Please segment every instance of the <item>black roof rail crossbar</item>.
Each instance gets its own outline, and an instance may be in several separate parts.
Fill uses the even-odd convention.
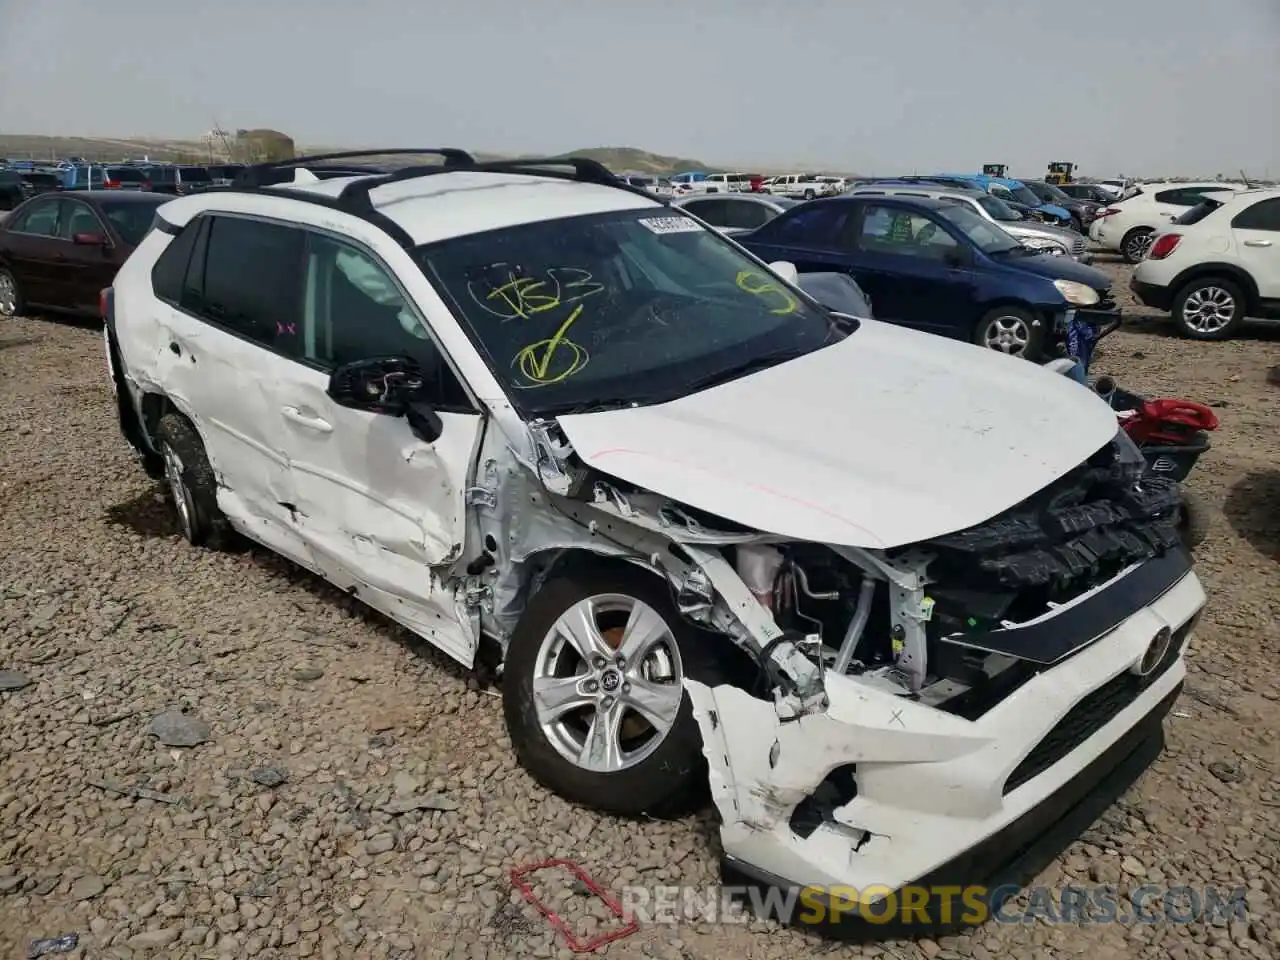
[[[436,155],[442,157],[446,165],[459,166],[475,164],[474,158],[466,151],[456,148],[388,148],[345,151],[300,156],[246,166],[241,173],[247,186],[259,185],[263,173],[284,168],[304,167],[313,163],[367,157],[414,155]]]
[[[356,216],[380,228],[405,249],[412,249],[415,245],[410,235],[392,219],[374,208],[369,195],[371,190],[385,184],[446,173],[469,172],[522,173],[566,181],[595,183],[630,192],[662,206],[670,206],[670,201],[620,179],[599,162],[588,158],[525,158],[514,160],[477,162],[460,150],[443,164],[412,166],[390,171],[353,165],[316,166],[320,170],[362,177],[345,185],[337,196],[290,189],[291,182],[261,182],[239,178],[223,191],[261,195],[267,187],[272,195],[316,204]],[[295,161],[341,159],[347,155],[364,156],[399,154],[445,153],[445,151],[404,150],[400,151],[368,151],[323,155],[317,158],[295,158]],[[265,173],[290,163],[286,161],[279,164],[265,164],[247,168],[245,172],[258,169]],[[547,169],[567,166],[572,172]]]
[[[370,208],[369,192],[386,184],[443,173],[464,172],[527,173],[549,178],[599,184],[625,189],[651,197],[648,193],[623,181],[599,162],[588,158],[521,158],[523,159],[476,162],[454,166],[444,165],[410,166],[350,183],[343,188],[339,198],[350,204],[352,209],[364,210]],[[568,173],[548,168],[569,167],[574,172]]]

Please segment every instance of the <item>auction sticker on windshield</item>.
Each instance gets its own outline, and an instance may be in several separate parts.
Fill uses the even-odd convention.
[[[698,222],[688,217],[679,216],[671,217],[640,218],[638,222],[655,234],[665,234],[689,232],[700,232],[703,228]]]

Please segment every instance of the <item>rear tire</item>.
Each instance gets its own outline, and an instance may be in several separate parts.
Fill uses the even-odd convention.
[[[1126,263],[1136,264],[1142,261],[1150,248],[1154,232],[1151,228],[1139,227],[1130,230],[1121,241],[1120,252]]]
[[[1236,335],[1246,318],[1246,301],[1243,293],[1236,283],[1221,277],[1202,277],[1191,281],[1178,291],[1172,305],[1172,317],[1181,334],[1191,339],[1207,341],[1219,341],[1229,339]]]
[[[166,484],[177,514],[179,529],[185,539],[194,546],[204,546],[214,549],[225,549],[229,544],[232,531],[227,520],[218,507],[216,494],[217,481],[197,431],[187,418],[177,413],[168,413],[160,418],[156,431],[156,439],[164,469]]]
[[[688,677],[713,685],[724,679],[713,645],[732,641],[699,630],[681,617],[672,602],[670,586],[659,577],[625,564],[598,561],[557,574],[532,597],[511,638],[503,671],[504,716],[519,762],[539,783],[570,801],[620,815],[675,815],[686,811],[705,795],[706,780],[701,735],[681,679]],[[587,750],[588,743],[602,746],[598,752]]]
[[[995,351],[1038,362],[1043,356],[1044,331],[1042,326],[1037,325],[1035,316],[1030,311],[1020,307],[1004,306],[989,311],[978,324],[974,332],[973,343]]]

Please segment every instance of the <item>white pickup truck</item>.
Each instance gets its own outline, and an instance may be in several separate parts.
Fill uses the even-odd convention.
[[[729,193],[749,191],[749,177],[740,173],[713,173],[703,175],[697,179],[693,179],[693,175],[686,174],[670,178],[676,195],[686,195],[692,193]]]
[[[760,191],[779,196],[807,200],[823,195],[827,192],[825,183],[813,174],[790,174],[772,177],[764,181]]]

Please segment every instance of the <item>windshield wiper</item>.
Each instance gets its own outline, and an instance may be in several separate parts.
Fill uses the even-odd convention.
[[[692,382],[689,386],[689,392],[697,392],[772,367],[808,354],[810,350],[792,350],[760,355],[737,364],[731,365]]]

